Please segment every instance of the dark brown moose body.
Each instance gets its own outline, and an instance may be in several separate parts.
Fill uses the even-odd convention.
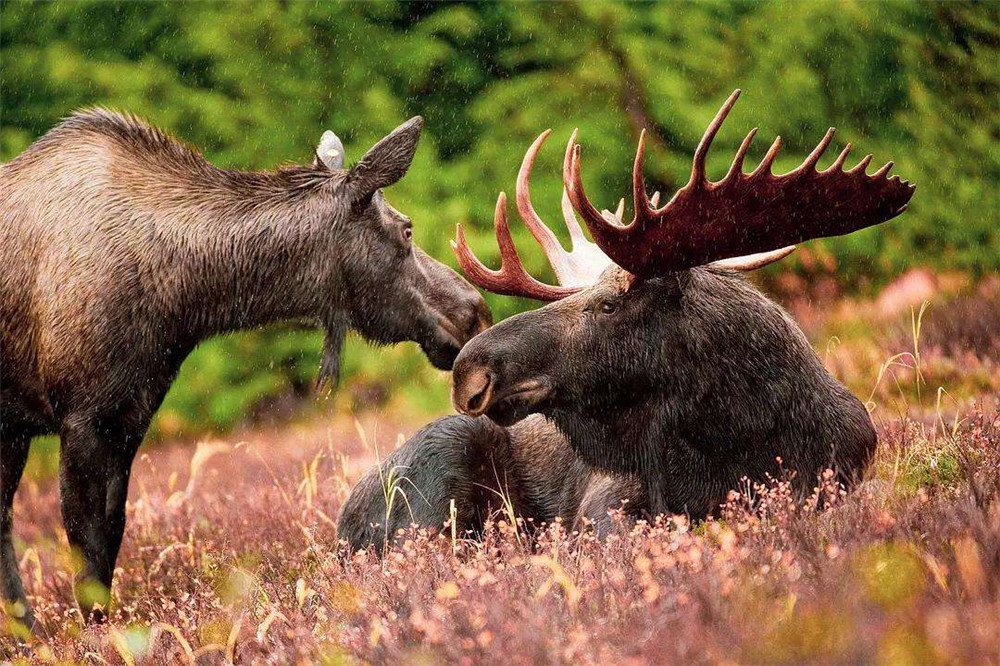
[[[527,152],[517,184],[517,210],[549,259],[561,285],[545,285],[526,273],[510,238],[504,194],[500,194],[494,219],[503,265],[494,272],[474,258],[459,228],[456,249],[461,267],[474,283],[491,291],[557,302],[500,322],[465,345],[454,367],[453,403],[466,416],[446,418],[417,435],[383,465],[418,480],[412,520],[403,509],[378,516],[379,502],[350,498],[341,517],[341,533],[356,549],[413,522],[437,528],[448,518],[445,504],[422,502],[420,496],[457,498],[465,528],[476,529],[483,514],[501,505],[494,492],[472,496],[471,488],[507,489],[517,511],[537,521],[560,517],[577,527],[585,517],[606,532],[608,511],[624,500],[631,515],[677,513],[700,519],[716,510],[731,490],[772,477],[790,477],[800,497],[808,493],[826,468],[848,489],[860,480],[877,446],[875,429],[863,404],[827,372],[795,322],[736,271],[754,269],[788,255],[796,242],[877,225],[903,212],[914,187],[888,174],[891,163],[870,176],[864,171],[871,157],[844,171],[849,144],[825,171],[815,166],[834,135],[831,129],[801,166],[788,174],[771,175],[770,168],[781,142],[776,140],[760,166],[746,175],[741,166],[754,131],[744,140],[724,180],[709,182],[704,162],[709,146],[739,94],[735,92],[712,122],[695,154],[690,182],[662,207],[646,194],[642,176],[643,142],[641,138],[633,173],[636,215],[632,224],[623,225],[620,212],[597,211],[583,193],[576,133],[570,140],[564,160],[564,214],[574,245],[567,253],[533,211],[527,187],[531,168],[546,131]],[[456,452],[461,473],[443,477],[431,453],[445,448]],[[585,240],[576,213],[586,222],[597,244]],[[366,478],[354,493],[369,494],[372,481]]]
[[[482,297],[466,281],[413,246],[410,220],[387,203],[380,190],[402,178],[410,165],[423,124],[419,116],[402,125],[366,153],[355,167],[343,170],[340,151],[322,143],[313,164],[283,168],[271,173],[218,170],[193,150],[133,118],[99,109],[75,114],[0,169],[0,481],[2,485],[2,540],[0,544],[0,592],[15,614],[31,624],[12,544],[12,502],[32,436],[54,432],[62,438],[60,481],[63,517],[69,541],[84,556],[83,578],[99,582],[106,592],[79,601],[88,612],[95,601],[104,606],[122,536],[130,464],[152,417],[186,355],[206,336],[285,320],[321,327],[326,333],[320,379],[335,383],[341,344],[349,327],[379,344],[416,340],[437,367],[449,368],[462,345],[491,322]]]

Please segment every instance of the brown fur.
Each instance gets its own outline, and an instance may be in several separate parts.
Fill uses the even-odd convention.
[[[696,520],[716,512],[730,491],[773,478],[790,477],[796,497],[807,497],[826,468],[834,471],[833,479],[850,489],[862,479],[878,442],[865,406],[827,372],[792,317],[738,274],[708,266],[648,280],[635,279],[613,266],[590,288],[541,308],[513,316],[475,337],[462,351],[454,367],[453,403],[466,415],[440,420],[410,440],[381,469],[407,460],[405,473],[418,480],[421,497],[456,498],[456,502],[475,505],[480,501],[465,489],[502,479],[519,515],[541,523],[561,516],[565,525],[579,528],[588,520],[603,534],[613,527],[607,513],[625,499],[627,515],[687,514]],[[448,518],[448,503],[417,503],[413,517],[380,514],[369,482],[361,481],[343,508],[339,534],[355,548],[364,548],[380,534],[357,529],[358,524],[387,523],[390,532],[412,521],[423,527],[438,527]],[[441,474],[434,451],[454,451],[449,476]],[[461,525],[475,529],[481,510],[463,515]],[[496,496],[486,495],[485,510],[499,508]]]
[[[537,527],[559,519],[572,530],[594,529],[603,536],[616,527],[608,510],[624,507],[629,517],[643,516],[648,507],[641,483],[633,477],[604,474],[586,465],[572,448],[566,437],[541,415],[532,415],[506,429],[484,417],[474,418],[460,415],[444,417],[428,425],[360,479],[341,509],[337,537],[348,542],[352,550],[389,545],[401,529],[405,535],[411,525],[439,531],[450,518],[453,501],[458,529],[463,533],[478,533],[489,516],[507,517],[505,502],[509,501],[517,517],[526,520],[526,527]],[[390,475],[400,479],[399,486],[408,499],[395,501],[388,516],[383,485]]]
[[[75,114],[0,169],[0,376],[3,506],[0,590],[6,600],[25,603],[10,540],[10,508],[31,436],[59,431],[63,446],[61,481],[64,520],[71,544],[83,551],[86,576],[109,586],[124,523],[124,502],[132,456],[181,363],[199,341],[211,335],[285,320],[320,326],[328,333],[322,370],[335,380],[340,346],[348,326],[379,343],[417,340],[438,367],[448,368],[466,340],[489,324],[489,313],[479,294],[456,274],[423,253],[408,240],[409,219],[388,205],[379,190],[403,176],[414,153],[423,121],[415,117],[377,144],[351,170],[327,169],[324,165],[286,167],[269,173],[217,169],[194,150],[130,116],[97,109]]]

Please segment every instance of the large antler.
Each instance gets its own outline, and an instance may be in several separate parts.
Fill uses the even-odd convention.
[[[470,281],[482,288],[497,294],[519,296],[545,301],[556,301],[581,290],[581,286],[558,287],[545,284],[535,279],[524,269],[510,234],[507,218],[505,193],[500,192],[495,209],[494,224],[501,257],[501,268],[497,271],[489,269],[476,258],[469,247],[460,224],[456,227],[456,240],[452,242],[460,267]]]
[[[895,176],[887,178],[892,161],[870,176],[864,172],[871,159],[871,154],[847,171],[842,170],[852,144],[848,144],[830,167],[820,172],[814,168],[833,138],[832,127],[805,161],[796,169],[784,175],[771,175],[771,167],[782,143],[778,136],[758,167],[750,174],[742,173],[743,160],[757,129],[751,130],[742,143],[726,176],[719,182],[709,182],[704,162],[710,145],[742,91],[736,90],[726,101],[706,131],[694,155],[691,178],[661,209],[647,197],[642,172],[645,147],[645,131],[641,134],[634,164],[633,182],[636,213],[631,224],[624,226],[598,212],[586,197],[581,178],[580,145],[574,145],[564,164],[564,179],[569,188],[569,200],[588,226],[596,243],[616,264],[639,276],[651,276],[754,253],[761,253],[733,262],[734,267],[744,268],[765,263],[792,250],[785,247],[808,239],[845,234],[887,221],[903,212],[916,187]]]
[[[453,244],[461,269],[471,281],[486,290],[501,294],[520,296],[546,301],[558,300],[592,284],[612,262],[595,244],[587,240],[570,204],[565,186],[563,192],[562,210],[572,243],[572,251],[566,252],[553,232],[540,218],[532,206],[530,195],[530,175],[538,152],[552,130],[546,130],[533,143],[525,155],[517,179],[516,202],[521,218],[543,250],[557,277],[560,287],[545,285],[529,275],[523,267],[511,238],[507,218],[505,193],[500,194],[495,211],[494,224],[501,255],[501,267],[499,271],[489,269],[477,259],[468,246],[460,224],[457,228],[457,239]],[[575,132],[566,148],[568,157],[575,141]],[[604,211],[610,218],[612,213]]]
[[[530,198],[530,175],[539,150],[552,131],[547,129],[533,143],[525,155],[518,175],[516,193],[516,204],[522,220],[545,253],[561,286],[584,287],[593,284],[597,278],[613,261],[594,243],[587,239],[576,217],[564,185],[562,199],[562,211],[571,241],[571,252],[566,252],[554,234],[542,221],[533,208]],[[566,155],[570,154],[575,141],[575,131],[567,144]]]

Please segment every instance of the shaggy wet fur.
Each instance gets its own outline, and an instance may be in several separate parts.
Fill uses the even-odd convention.
[[[640,282],[614,266],[590,289],[539,309],[511,317],[473,339],[461,352],[454,369],[454,402],[459,409],[511,427],[484,438],[485,423],[457,429],[450,418],[437,423],[406,443],[398,455],[435,496],[463,498],[470,483],[484,483],[479,462],[489,453],[500,477],[512,482],[517,506],[527,517],[549,521],[560,515],[566,525],[578,525],[582,516],[600,522],[626,498],[628,514],[674,513],[699,518],[716,511],[730,490],[744,488],[746,479],[759,482],[789,476],[799,497],[811,491],[823,469],[833,469],[836,481],[852,488],[864,473],[876,446],[876,433],[864,405],[827,372],[795,322],[740,275],[712,268],[701,268]],[[452,485],[451,476],[436,475],[432,456],[423,457],[424,448],[452,447],[476,464],[458,462],[463,481]],[[438,528],[448,516],[434,505],[413,517],[418,525]],[[353,498],[345,507],[341,526],[361,520],[347,514],[366,501]],[[355,548],[366,545],[367,536],[348,529],[343,534]],[[410,525],[405,515],[389,519],[390,530]],[[528,384],[543,387],[526,396],[512,392]],[[362,520],[385,523],[373,511]],[[354,494],[370,494],[363,483]]]
[[[416,525],[434,530],[441,529],[450,518],[453,501],[458,532],[477,534],[493,512],[506,512],[508,501],[516,515],[535,527],[551,523],[558,517],[576,530],[592,526],[602,535],[612,528],[608,508],[621,508],[623,499],[630,515],[640,515],[645,509],[643,493],[637,480],[603,474],[591,469],[574,452],[566,439],[541,416],[534,416],[506,429],[483,417],[447,416],[426,426],[359,481],[341,510],[337,537],[347,541],[353,551],[375,544],[380,547],[390,544],[398,531]],[[396,492],[389,512],[384,499]]]
[[[216,169],[195,151],[134,118],[100,109],[73,115],[0,170],[0,405],[2,520],[0,539],[0,594],[30,621],[11,540],[13,496],[19,482],[32,436],[57,432],[62,440],[61,477],[62,511],[69,541],[84,556],[84,577],[109,588],[124,526],[130,463],[153,415],[185,357],[199,341],[211,335],[285,320],[320,326],[327,332],[321,376],[335,383],[341,345],[348,327],[379,343],[417,340],[436,366],[449,368],[462,344],[489,323],[489,313],[479,294],[454,272],[425,255],[410,242],[409,219],[386,202],[379,189],[398,181],[409,167],[423,122],[416,117],[375,145],[352,170],[326,169],[321,162],[267,173]]]

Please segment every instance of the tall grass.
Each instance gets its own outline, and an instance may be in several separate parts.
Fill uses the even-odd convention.
[[[383,456],[364,428],[347,420],[300,431],[248,433],[240,444],[160,447],[136,462],[124,550],[119,560],[110,623],[86,628],[72,602],[71,562],[59,520],[57,483],[44,474],[26,480],[16,500],[16,528],[22,573],[40,624],[39,636],[22,646],[9,619],[0,632],[0,658],[42,663],[164,664],[169,663],[776,663],[995,663],[1000,660],[1000,418],[1000,375],[963,383],[994,361],[927,342],[950,306],[933,303],[906,318],[907,335],[898,337],[873,319],[861,321],[865,335],[842,335],[826,357],[830,368],[869,398],[881,440],[866,483],[849,495],[822,476],[809,503],[796,504],[784,480],[734,489],[719,518],[692,524],[679,515],[628,525],[604,540],[568,531],[561,522],[535,529],[528,540],[508,499],[498,494],[495,513],[478,539],[462,532],[453,515],[439,530],[411,530],[379,557],[372,551],[350,553],[338,542],[333,518],[352,484]],[[407,470],[389,470],[381,480],[387,511],[406,509]],[[821,350],[826,340],[819,327],[811,332]]]

